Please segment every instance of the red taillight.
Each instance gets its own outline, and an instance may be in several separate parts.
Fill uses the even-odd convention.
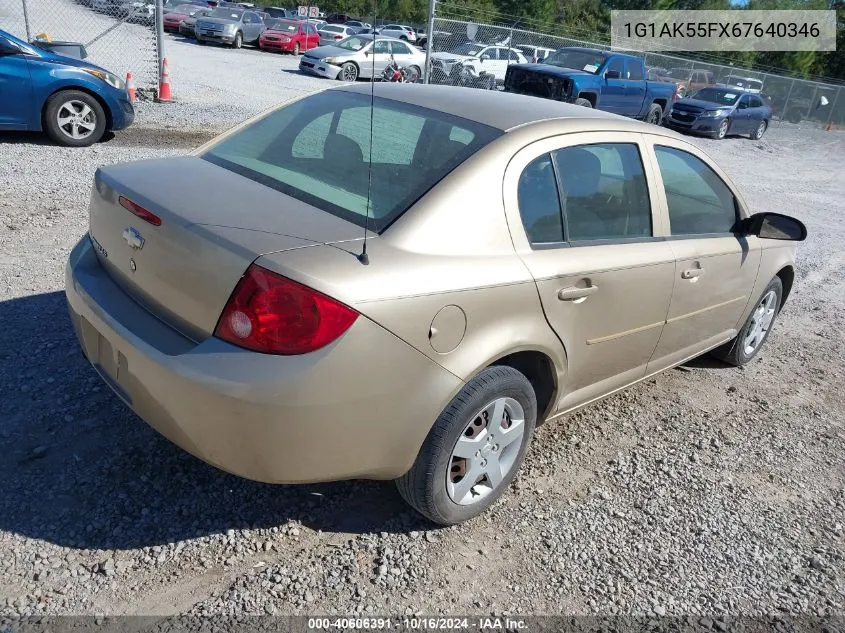
[[[119,200],[119,204],[138,217],[156,226],[161,226],[161,219],[156,215],[130,200],[120,195]]]
[[[317,350],[334,341],[350,328],[359,314],[354,310],[308,287],[256,265],[252,264],[237,285],[225,307],[215,330],[215,336],[235,345],[258,352],[285,355],[303,354]]]
[[[334,38],[335,40],[339,40],[343,38],[343,36],[341,35],[335,35]]]

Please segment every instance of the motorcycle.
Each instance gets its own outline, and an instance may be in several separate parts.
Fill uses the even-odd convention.
[[[415,70],[405,67],[400,67],[392,54],[389,61],[382,74],[382,78],[384,81],[404,83],[416,83],[419,79],[419,75]]]

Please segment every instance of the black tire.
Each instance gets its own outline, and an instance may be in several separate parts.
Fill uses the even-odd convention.
[[[400,35],[400,40],[407,42],[408,41],[408,37],[404,35],[402,35],[401,37]]]
[[[578,97],[574,102],[575,105],[591,108],[593,107],[592,103],[587,99]]]
[[[206,42],[203,40],[199,38],[196,38],[196,40],[198,44],[203,46],[206,45]]]
[[[730,128],[730,119],[724,119],[720,124],[716,137],[718,139],[724,139],[727,135]]]
[[[242,47],[243,43],[243,36],[241,32],[238,32],[235,37],[235,39],[232,44],[232,48],[236,49],[240,49]]]
[[[76,90],[63,90],[54,94],[47,100],[43,113],[43,126],[49,137],[57,143],[72,147],[88,147],[101,139],[106,129],[106,117],[103,109],[99,102],[90,94]],[[61,109],[68,107],[76,109],[73,104],[83,104],[90,109],[90,114],[83,118],[85,124],[94,124],[94,129],[88,135],[81,139],[75,138],[58,123],[58,115]]]
[[[299,56],[300,54],[300,44],[298,43],[296,43],[294,48],[293,53],[295,56]]]
[[[650,107],[645,120],[648,123],[659,126],[661,125],[663,117],[663,109],[658,103],[653,103]]]
[[[347,81],[352,82],[357,81],[359,74],[359,70],[357,65],[351,62],[347,62],[342,65],[337,77],[337,80],[342,81]]]
[[[421,71],[419,67],[413,65],[408,68],[408,83],[416,83],[420,80],[421,76]]]
[[[766,131],[768,126],[768,122],[766,120],[762,120],[754,132],[751,133],[750,138],[753,140],[760,140]]]
[[[486,369],[466,384],[438,418],[423,444],[412,468],[395,482],[400,494],[407,503],[425,517],[440,525],[450,525],[471,519],[483,513],[500,497],[516,476],[531,440],[536,422],[537,410],[536,396],[528,379],[518,371],[508,366],[494,366]],[[514,398],[523,409],[525,426],[520,446],[513,465],[498,486],[482,499],[469,505],[460,505],[451,499],[447,491],[446,480],[451,462],[452,451],[470,423],[479,416],[479,412],[492,401],[502,397]]]
[[[757,300],[753,310],[735,338],[727,343],[711,351],[711,355],[723,361],[738,367],[745,365],[753,359],[759,352],[772,330],[782,305],[783,286],[780,278],[776,276],[766,288]],[[749,336],[755,324],[755,317],[758,309],[770,292],[774,292],[776,299],[774,306],[774,313],[770,323],[759,341],[750,353],[746,350],[744,343]]]

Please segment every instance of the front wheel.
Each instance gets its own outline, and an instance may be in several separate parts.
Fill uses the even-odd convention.
[[[782,304],[783,286],[780,278],[776,276],[765,289],[760,299],[751,313],[737,336],[732,340],[711,352],[713,356],[735,366],[743,366],[755,357],[770,333]]]
[[[761,139],[765,132],[767,128],[767,121],[763,120],[759,124],[755,130],[751,135],[751,140],[757,140]]]
[[[103,108],[97,100],[87,93],[74,90],[64,90],[56,93],[49,98],[44,109],[44,124],[46,132],[54,141],[63,145],[75,147],[84,147],[89,146],[98,141],[103,136],[106,126],[106,118]]]
[[[728,132],[730,125],[729,119],[724,119],[721,123],[718,129],[717,134],[717,138],[721,140],[725,138]]]
[[[356,81],[358,79],[359,71],[357,66],[354,63],[348,62],[343,64],[337,78],[338,80],[352,82]]]
[[[293,53],[295,56],[299,56],[300,54],[300,44],[298,43],[296,43],[294,47]]]
[[[587,99],[578,97],[574,102],[575,105],[591,108],[593,107],[591,102]]]
[[[243,37],[242,33],[238,32],[235,37],[235,39],[232,45],[233,49],[239,49],[242,47],[243,43]]]
[[[398,490],[407,503],[430,520],[441,525],[455,524],[479,516],[498,499],[514,479],[527,451],[535,427],[537,412],[536,396],[531,384],[521,372],[506,366],[494,366],[486,369],[466,384],[438,418],[423,444],[414,464],[406,474],[396,480]]]

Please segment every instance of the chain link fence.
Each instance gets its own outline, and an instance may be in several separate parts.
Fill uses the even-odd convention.
[[[136,88],[142,91],[157,86],[157,52],[154,20],[155,4],[143,0],[0,0],[0,28],[28,42],[45,33],[53,43],[64,41],[83,44],[87,53],[86,60],[98,65],[122,77],[131,71]]]
[[[430,35],[431,53],[428,79],[430,83],[457,85],[482,89],[492,89],[501,85],[508,65],[514,63],[540,61],[560,47],[586,47],[604,50],[612,50],[607,44],[506,26],[476,22],[465,19],[435,17]],[[760,90],[772,108],[774,118],[785,123],[845,127],[845,86],[745,68],[741,66],[717,64],[660,53],[633,53],[644,57],[649,79],[677,84],[680,95],[690,94],[707,84],[726,83]]]

